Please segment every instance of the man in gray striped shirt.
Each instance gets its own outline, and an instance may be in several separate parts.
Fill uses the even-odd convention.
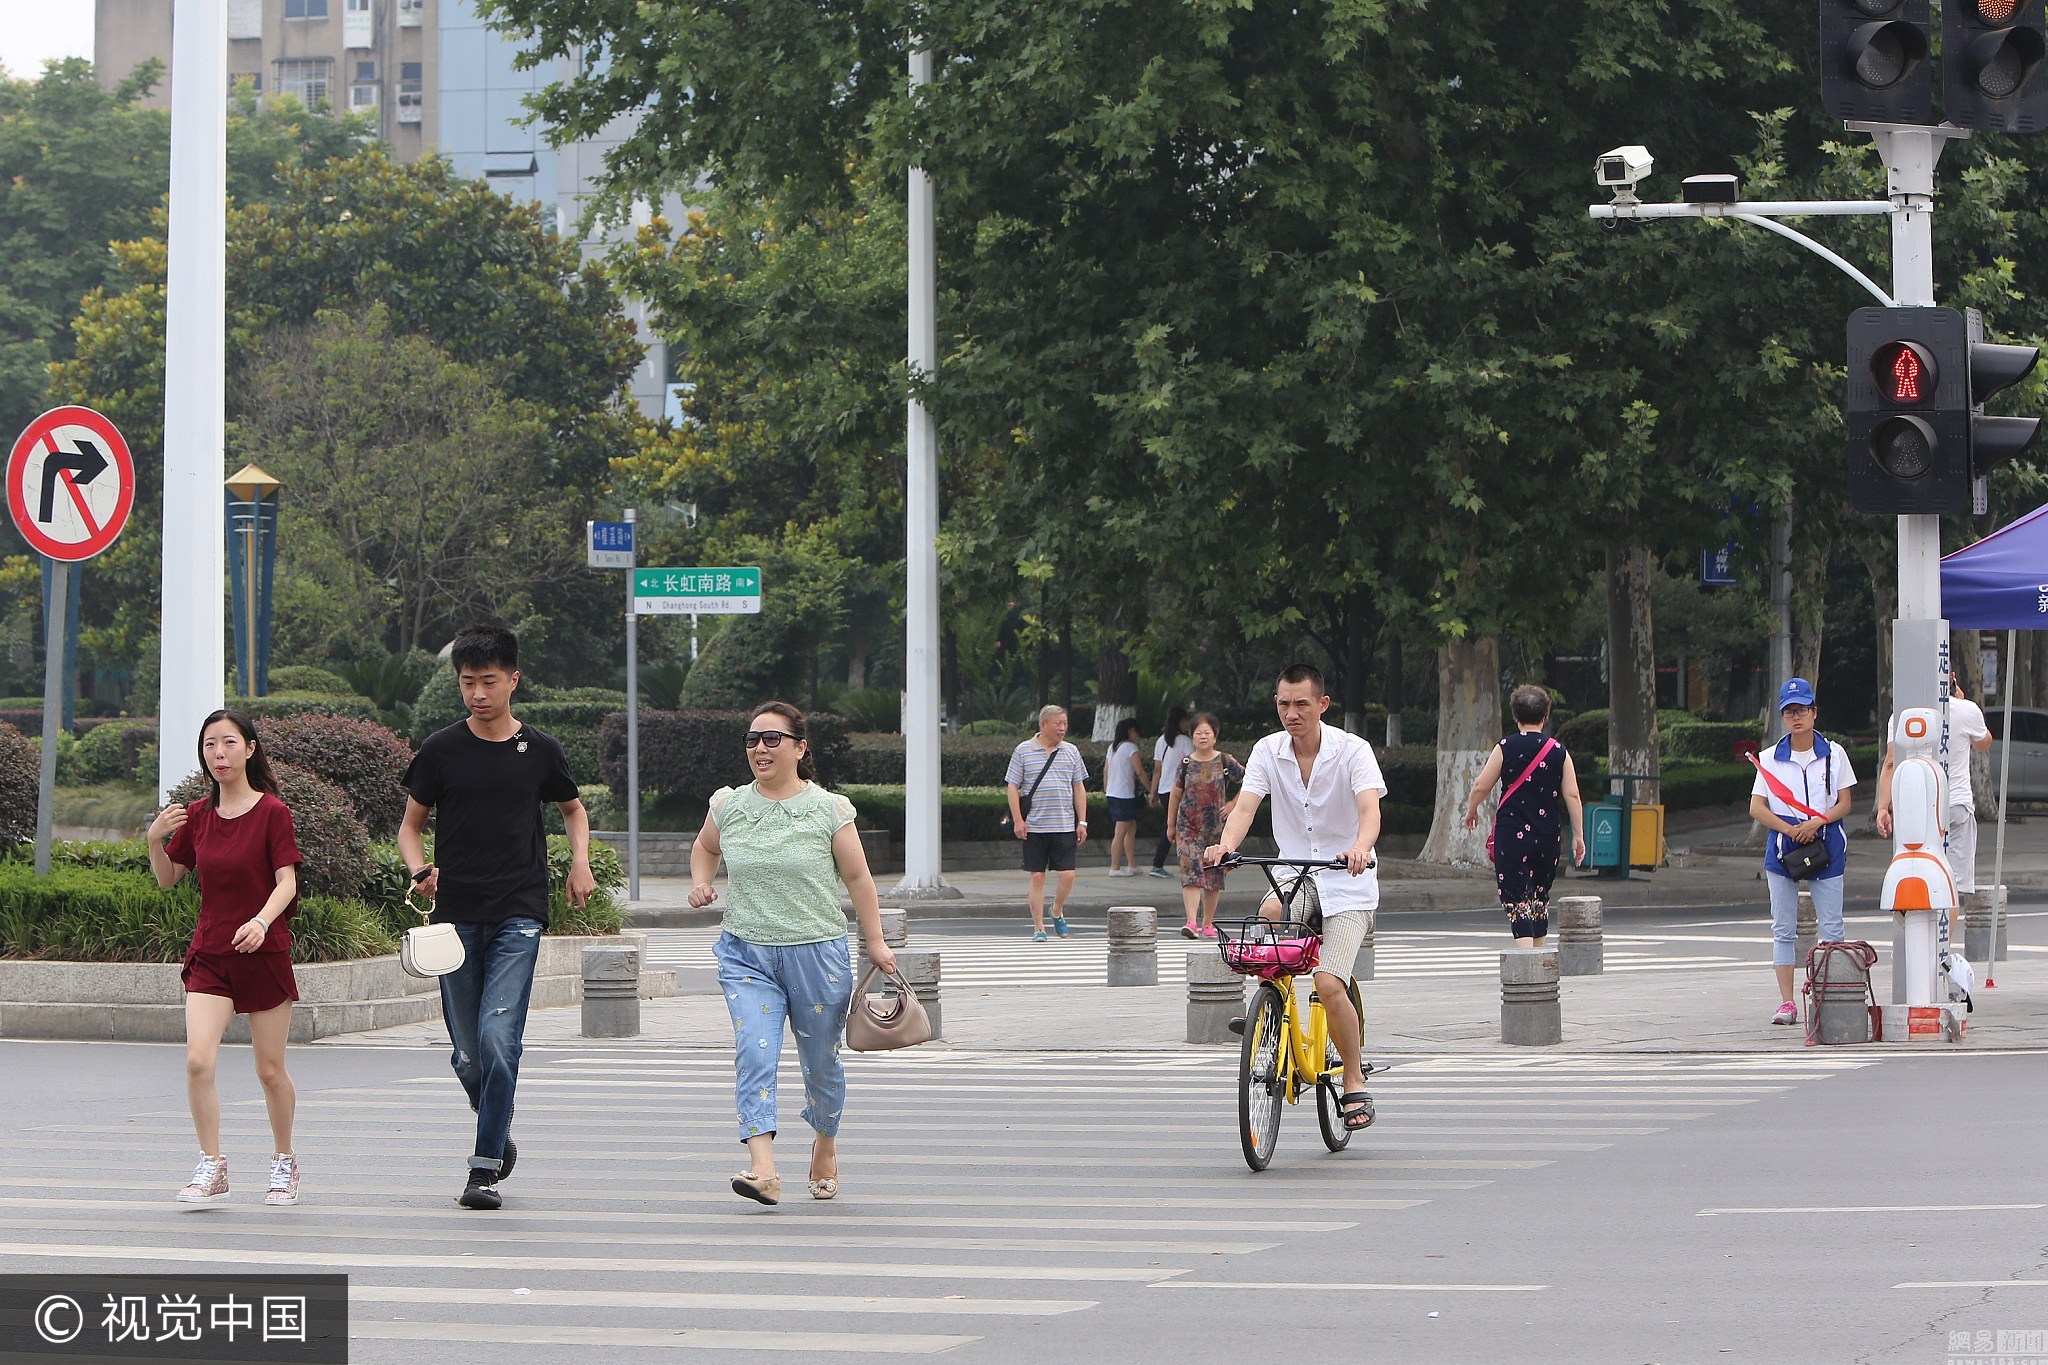
[[[1027,900],[1034,926],[1033,942],[1047,939],[1043,910],[1045,874],[1049,869],[1057,874],[1053,920],[1054,932],[1064,938],[1069,930],[1062,911],[1074,883],[1077,847],[1087,839],[1085,766],[1077,747],[1065,741],[1069,721],[1064,708],[1049,705],[1039,710],[1039,734],[1015,746],[1005,777],[1012,829],[1023,845],[1023,868],[1031,875]]]

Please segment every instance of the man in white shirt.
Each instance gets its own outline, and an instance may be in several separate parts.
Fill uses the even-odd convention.
[[[1369,742],[1322,722],[1330,703],[1319,670],[1297,663],[1281,673],[1274,698],[1283,730],[1258,741],[1247,763],[1243,787],[1217,844],[1205,850],[1204,861],[1212,866],[1240,847],[1264,798],[1274,798],[1272,825],[1282,859],[1343,860],[1347,868],[1315,872],[1324,923],[1321,958],[1312,978],[1345,1072],[1340,1108],[1346,1128],[1362,1129],[1374,1121],[1373,1101],[1363,1088],[1362,1023],[1347,990],[1351,970],[1379,900],[1373,850],[1381,827],[1380,798],[1388,789]],[[1261,913],[1278,915],[1277,901],[1269,897]]]
[[[1958,893],[1973,892],[1977,889],[1974,873],[1977,839],[1977,821],[1970,764],[1971,752],[1990,750],[1993,742],[1982,709],[1967,697],[1960,683],[1953,683],[1948,712],[1950,739],[1946,764],[1948,809],[1944,814],[1947,836],[1947,853]],[[1889,727],[1886,754],[1880,773],[1875,825],[1880,835],[1890,837],[1893,816],[1891,795],[1895,758]]]

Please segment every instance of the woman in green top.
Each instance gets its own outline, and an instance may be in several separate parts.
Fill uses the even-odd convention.
[[[744,742],[754,781],[746,787],[719,789],[693,847],[690,904],[701,909],[719,898],[712,881],[722,856],[726,866],[724,932],[715,945],[719,981],[734,1022],[739,1129],[751,1166],[731,1180],[735,1192],[769,1206],[779,1202],[781,1184],[772,1151],[776,1127],[776,1079],[786,1020],[795,1036],[807,1097],[802,1116],[815,1131],[808,1183],[814,1199],[832,1199],[837,1192],[836,1138],[844,1102],[844,1074],[838,1051],[852,988],[847,927],[838,894],[842,881],[851,895],[870,962],[885,971],[895,970],[895,955],[882,938],[876,889],[854,823],[853,804],[815,784],[803,713],[784,702],[768,702],[754,712]]]

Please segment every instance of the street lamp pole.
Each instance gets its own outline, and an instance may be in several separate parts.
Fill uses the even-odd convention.
[[[205,716],[222,704],[225,645],[222,604],[224,588],[223,432],[225,417],[225,308],[227,41],[226,0],[174,0],[167,271],[159,710],[159,800],[164,800],[190,767],[188,744]]]
[[[910,168],[908,188],[908,359],[913,383],[907,421],[905,674],[902,719],[905,747],[905,831],[903,876],[889,894],[897,899],[934,899],[958,896],[941,875],[939,687],[940,633],[938,614],[939,573],[936,542],[939,527],[937,442],[932,417],[916,385],[930,380],[937,374],[935,205],[930,177],[920,165]],[[910,81],[913,93],[931,81],[932,55],[922,47],[910,54]]]

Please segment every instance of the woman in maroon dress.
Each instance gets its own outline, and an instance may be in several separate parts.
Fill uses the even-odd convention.
[[[180,1203],[213,1203],[228,1195],[227,1161],[221,1151],[217,1059],[224,1032],[235,1014],[248,1013],[257,1074],[264,1091],[275,1147],[265,1204],[296,1204],[299,1174],[292,1139],[296,1093],[284,1062],[292,1005],[298,995],[291,965],[289,920],[297,908],[297,867],[301,860],[289,811],[281,799],[250,718],[224,709],[207,716],[200,733],[199,758],[212,784],[212,797],[164,808],[146,832],[149,856],[160,887],[168,889],[196,868],[202,889],[199,918],[185,961],[188,1097],[202,1155],[192,1179],[176,1196]]]

